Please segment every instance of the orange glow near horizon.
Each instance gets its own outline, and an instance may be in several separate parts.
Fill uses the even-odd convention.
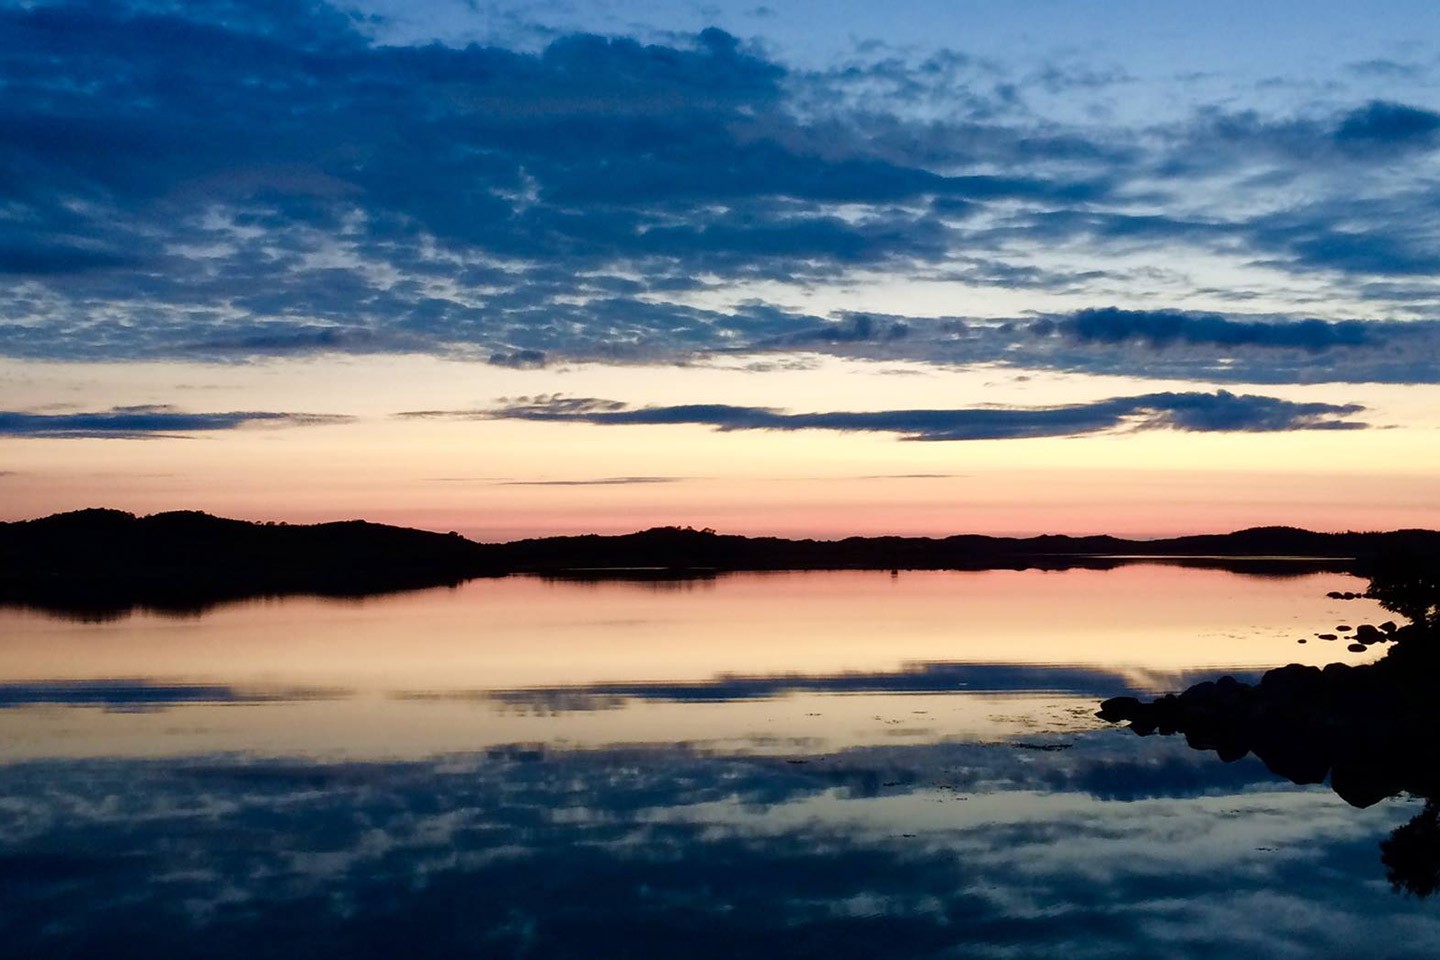
[[[222,366],[163,364],[128,366],[0,363],[0,409],[97,410],[116,406],[171,403],[184,410],[273,410],[353,416],[353,422],[276,428],[262,426],[150,439],[0,437],[0,519],[17,520],[98,505],[148,514],[187,508],[244,519],[313,522],[358,518],[498,540],[559,534],[628,532],[660,525],[711,527],[726,533],[831,538],[853,535],[1096,534],[1153,537],[1282,524],[1321,530],[1440,528],[1440,388],[1327,384],[1324,396],[1364,404],[1374,429],[1247,433],[1120,432],[1077,437],[914,443],[884,433],[718,431],[705,426],[605,426],[484,419],[396,417],[412,410],[487,410],[507,397],[547,393],[614,398],[634,405],[720,402],[792,409],[931,409],[999,404],[1034,406],[1075,403],[1157,389],[1195,390],[1214,387],[985,368],[962,370],[815,358],[811,368],[761,374],[723,365],[628,368],[594,365],[523,372],[419,356]],[[1264,393],[1296,400],[1316,400],[1316,386],[1265,386]]]
[[[698,480],[582,486],[515,486],[486,483],[425,484],[397,495],[330,489],[297,478],[276,488],[157,482],[108,483],[100,493],[88,484],[7,484],[3,520],[27,519],[65,510],[101,506],[143,514],[188,508],[248,520],[311,523],[356,519],[460,534],[483,541],[587,533],[624,533],[656,526],[711,527],[723,533],[831,539],[855,535],[943,536],[966,532],[1004,536],[1109,534],[1139,538],[1223,532],[1256,526],[1287,525],[1323,531],[1440,528],[1440,478],[1401,476],[1353,477],[1242,473],[1136,475],[1104,470],[1073,471],[1061,488],[1042,472],[1001,472],[965,477],[812,480]]]

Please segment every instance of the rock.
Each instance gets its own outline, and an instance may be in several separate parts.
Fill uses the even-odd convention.
[[[1179,695],[1179,699],[1184,702],[1197,701],[1203,701],[1214,695],[1217,685],[1215,681],[1204,681],[1188,688]]]
[[[1381,642],[1387,639],[1386,635],[1377,628],[1369,624],[1362,624],[1356,631],[1354,635],[1354,640],[1360,643],[1368,645]]]
[[[1403,786],[1399,778],[1381,764],[1353,760],[1345,763],[1337,763],[1332,770],[1331,786],[1335,793],[1348,803],[1358,808],[1368,807],[1398,793]]]
[[[1353,643],[1348,645],[1346,649],[1351,652],[1362,653],[1367,649],[1365,645],[1358,643]]]
[[[1108,699],[1102,702],[1096,715],[1101,719],[1114,723],[1126,720],[1132,720],[1142,712],[1142,704],[1137,698],[1129,696],[1122,696]]]
[[[1323,685],[1322,671],[1317,667],[1298,664],[1290,664],[1270,671],[1261,677],[1260,689],[1266,698],[1272,701],[1288,701],[1316,694]]]

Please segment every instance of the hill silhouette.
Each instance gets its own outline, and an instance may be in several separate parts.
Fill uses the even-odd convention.
[[[1159,559],[1264,572],[1294,572],[1307,562],[1310,569],[1349,569],[1356,561],[1399,551],[1440,551],[1440,532],[1418,530],[1375,533],[1318,533],[1290,527],[1259,527],[1231,533],[1135,541],[1111,536],[1044,535],[1026,538],[961,535],[939,538],[883,536],[823,540],[723,535],[707,530],[667,527],[618,536],[584,535],[521,540],[497,546],[497,555],[510,570],[532,572],[639,567],[728,570],[871,569],[960,569],[1109,567],[1136,560]]]
[[[484,546],[460,537],[357,521],[304,525],[264,524],[220,518],[198,512],[172,512],[140,517],[117,510],[91,509],[0,525],[0,600],[76,611],[116,609],[139,605],[178,610],[196,610],[220,601],[251,596],[298,593],[353,596],[460,582],[495,571]]]
[[[596,577],[685,577],[740,570],[1106,568],[1137,560],[1156,559],[1275,575],[1352,568],[1367,558],[1400,550],[1440,553],[1440,534],[1432,531],[1326,534],[1285,527],[1265,527],[1224,534],[1137,541],[1108,536],[1011,538],[968,535],[945,537],[858,537],[824,540],[737,536],[679,527],[663,527],[620,536],[560,536],[486,545],[463,537],[353,520],[312,525],[247,522],[187,510],[140,517],[119,510],[89,509],[0,525],[0,601],[59,609],[104,611],[139,605],[189,611],[229,599],[292,593],[349,596],[458,583],[471,578],[519,573]]]

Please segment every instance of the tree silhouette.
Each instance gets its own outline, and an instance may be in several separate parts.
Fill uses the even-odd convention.
[[[1370,573],[1370,583],[1365,595],[1378,601],[1381,606],[1406,618],[1419,628],[1426,631],[1440,630],[1440,558],[1409,555],[1387,557],[1376,562]]]
[[[1425,898],[1440,888],[1440,807],[1435,799],[1427,799],[1423,812],[1394,830],[1389,839],[1381,843],[1381,859],[1386,868],[1387,878],[1394,889]]]

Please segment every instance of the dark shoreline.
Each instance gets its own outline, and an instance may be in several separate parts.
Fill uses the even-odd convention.
[[[170,512],[141,517],[115,510],[94,509],[0,524],[0,603],[99,616],[136,607],[194,613],[218,603],[255,597],[297,594],[354,597],[461,583],[479,577],[532,574],[579,580],[684,580],[742,571],[875,570],[1109,569],[1135,563],[1164,563],[1267,576],[1294,576],[1316,572],[1362,573],[1376,557],[1398,553],[1440,555],[1440,531],[1326,534],[1285,527],[1264,527],[1224,534],[1146,540],[1048,535],[1026,538],[961,535],[949,537],[854,537],[828,541],[722,535],[709,530],[669,527],[616,536],[563,536],[486,545],[463,537],[359,521],[296,525],[229,520],[195,512]]]

